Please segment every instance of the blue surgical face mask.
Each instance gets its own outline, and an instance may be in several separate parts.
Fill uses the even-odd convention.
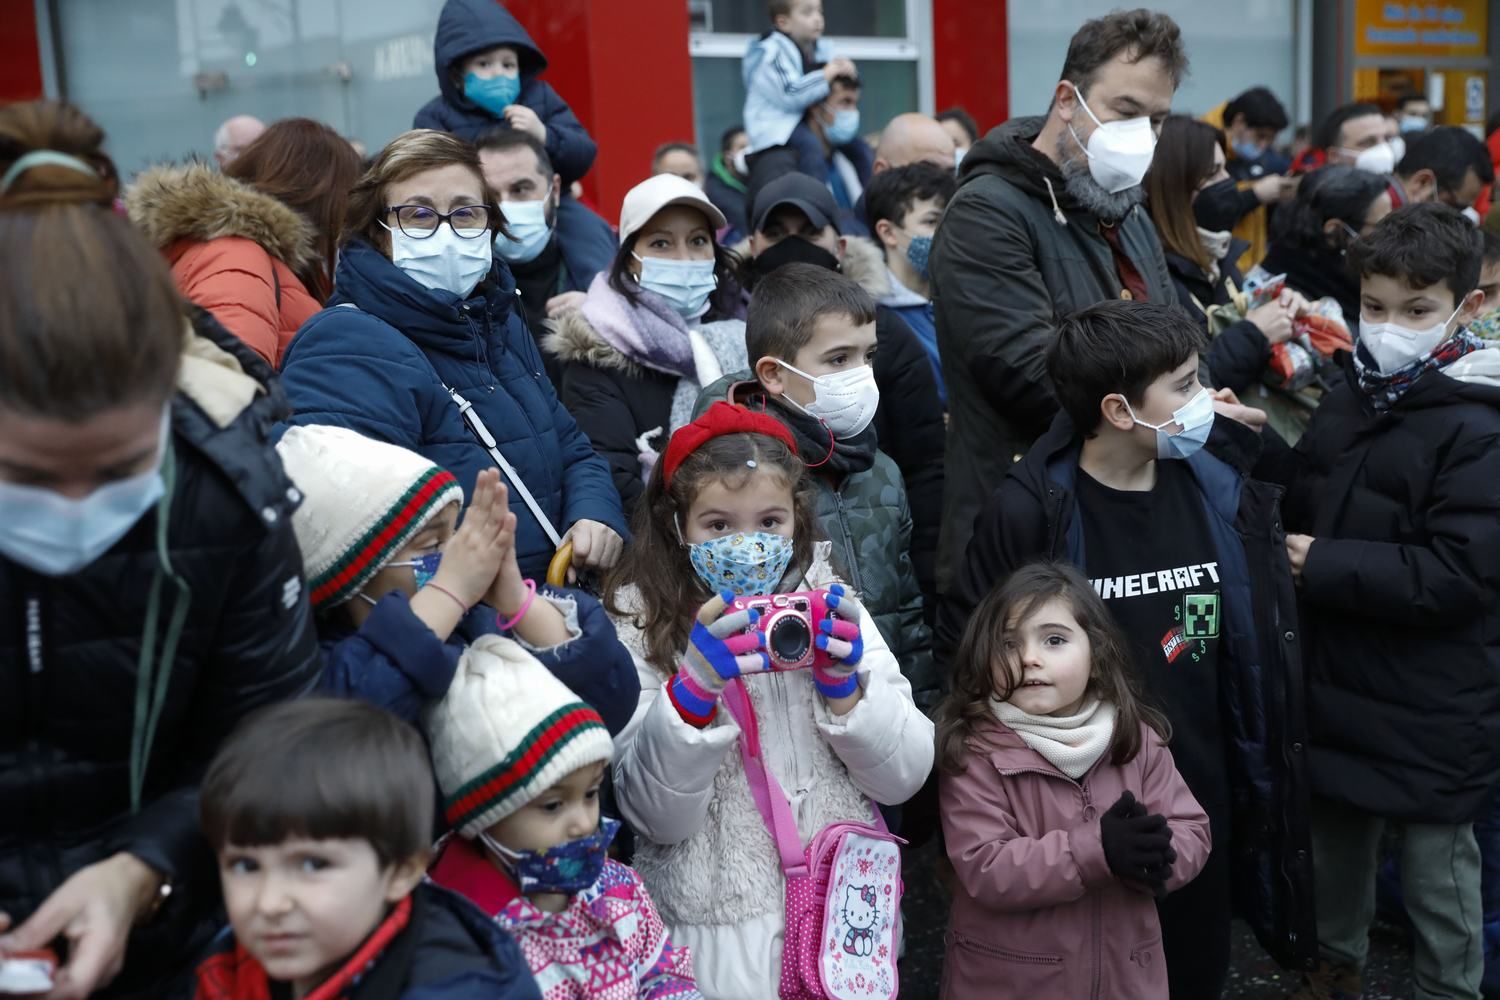
[[[621,824],[615,820],[603,817],[598,831],[590,836],[563,843],[542,851],[516,851],[502,845],[487,833],[479,833],[478,839],[514,877],[522,894],[549,893],[573,895],[592,887],[599,879],[606,861],[608,849]]]
[[[428,585],[434,578],[439,568],[442,557],[442,552],[432,552],[408,561],[387,563],[389,567],[408,567],[413,568],[416,586],[418,590]]]
[[[860,119],[860,111],[856,109],[840,109],[835,111],[832,123],[825,125],[824,130],[825,136],[830,145],[836,148],[844,145],[854,140],[859,135]]]
[[[488,275],[492,266],[492,242],[483,231],[471,238],[458,236],[449,224],[440,224],[433,234],[424,238],[412,238],[396,227],[386,226],[390,233],[392,262],[415,281],[431,290],[448,292],[466,300],[482,279]]]
[[[794,555],[792,538],[763,531],[752,533],[736,533],[688,545],[690,562],[710,592],[718,593],[727,589],[737,596],[764,596],[774,592]]]
[[[933,237],[929,235],[911,235],[906,251],[907,260],[913,269],[924,281],[929,280],[929,269],[930,257],[933,241]]]
[[[1135,423],[1155,430],[1157,443],[1157,458],[1162,459],[1186,459],[1201,449],[1210,435],[1215,416],[1212,397],[1204,387],[1187,403],[1172,414],[1171,420],[1159,425],[1145,422],[1137,418],[1126,399],[1126,407]],[[1162,429],[1172,423],[1178,424],[1182,429],[1179,433],[1171,434]]]
[[[166,490],[161,470],[169,444],[170,420],[168,410],[162,418],[156,463],[150,470],[101,486],[82,498],[69,498],[48,489],[0,481],[0,555],[46,576],[66,576],[88,567],[113,546],[160,500]]]
[[[521,87],[519,75],[503,75],[484,79],[471,72],[466,75],[464,82],[464,96],[496,116],[501,116],[506,108],[515,103],[519,96]]]
[[[1234,143],[1232,148],[1237,157],[1251,162],[1259,160],[1265,151],[1257,143],[1250,141],[1240,141]]]
[[[494,254],[511,264],[526,264],[536,259],[550,240],[552,231],[546,220],[547,200],[532,201],[506,201],[501,206],[511,238],[497,233],[494,239]]]
[[[707,311],[709,296],[718,285],[714,259],[702,260],[683,260],[640,256],[631,252],[641,264],[641,273],[638,280],[641,287],[665,299],[684,320],[696,319]]]

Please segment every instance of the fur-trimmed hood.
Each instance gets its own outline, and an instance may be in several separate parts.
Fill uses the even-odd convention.
[[[845,251],[840,271],[856,282],[878,301],[890,295],[892,290],[882,249],[871,239],[855,235],[845,236]],[[748,236],[730,248],[747,262],[751,260],[750,241]]]
[[[161,251],[180,240],[206,242],[223,237],[241,237],[252,241],[297,272],[316,260],[314,227],[303,215],[276,199],[199,162],[179,166],[158,166],[142,172],[126,192],[125,203],[129,217]]]
[[[543,339],[543,349],[565,363],[576,363],[602,370],[618,370],[630,377],[639,377],[645,372],[644,368],[605,340],[578,309],[566,311],[550,323],[552,332]],[[696,328],[722,365],[725,358],[733,360],[744,356],[744,323],[739,320],[725,320],[705,324]]]

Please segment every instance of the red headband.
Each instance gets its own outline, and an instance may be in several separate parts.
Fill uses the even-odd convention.
[[[692,454],[711,439],[731,434],[748,433],[772,437],[784,443],[793,454],[797,455],[797,446],[789,429],[775,417],[722,401],[714,402],[701,417],[677,430],[670,439],[663,460],[664,484],[669,487],[678,467]]]

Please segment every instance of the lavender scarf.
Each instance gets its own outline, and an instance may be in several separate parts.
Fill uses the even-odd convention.
[[[630,301],[609,285],[607,273],[601,271],[592,282],[581,310],[583,316],[603,340],[630,360],[644,367],[680,377],[694,378],[697,372],[686,323],[664,299],[649,291],[639,289],[639,305],[633,306]]]

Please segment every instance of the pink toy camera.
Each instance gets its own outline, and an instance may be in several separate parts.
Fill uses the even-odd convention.
[[[731,605],[731,611],[754,609],[762,613],[759,621],[745,631],[758,631],[765,636],[765,649],[770,659],[772,669],[780,671],[829,666],[834,662],[827,653],[818,649],[816,643],[822,622],[832,617],[826,603],[827,594],[824,590],[753,597],[736,598]]]

